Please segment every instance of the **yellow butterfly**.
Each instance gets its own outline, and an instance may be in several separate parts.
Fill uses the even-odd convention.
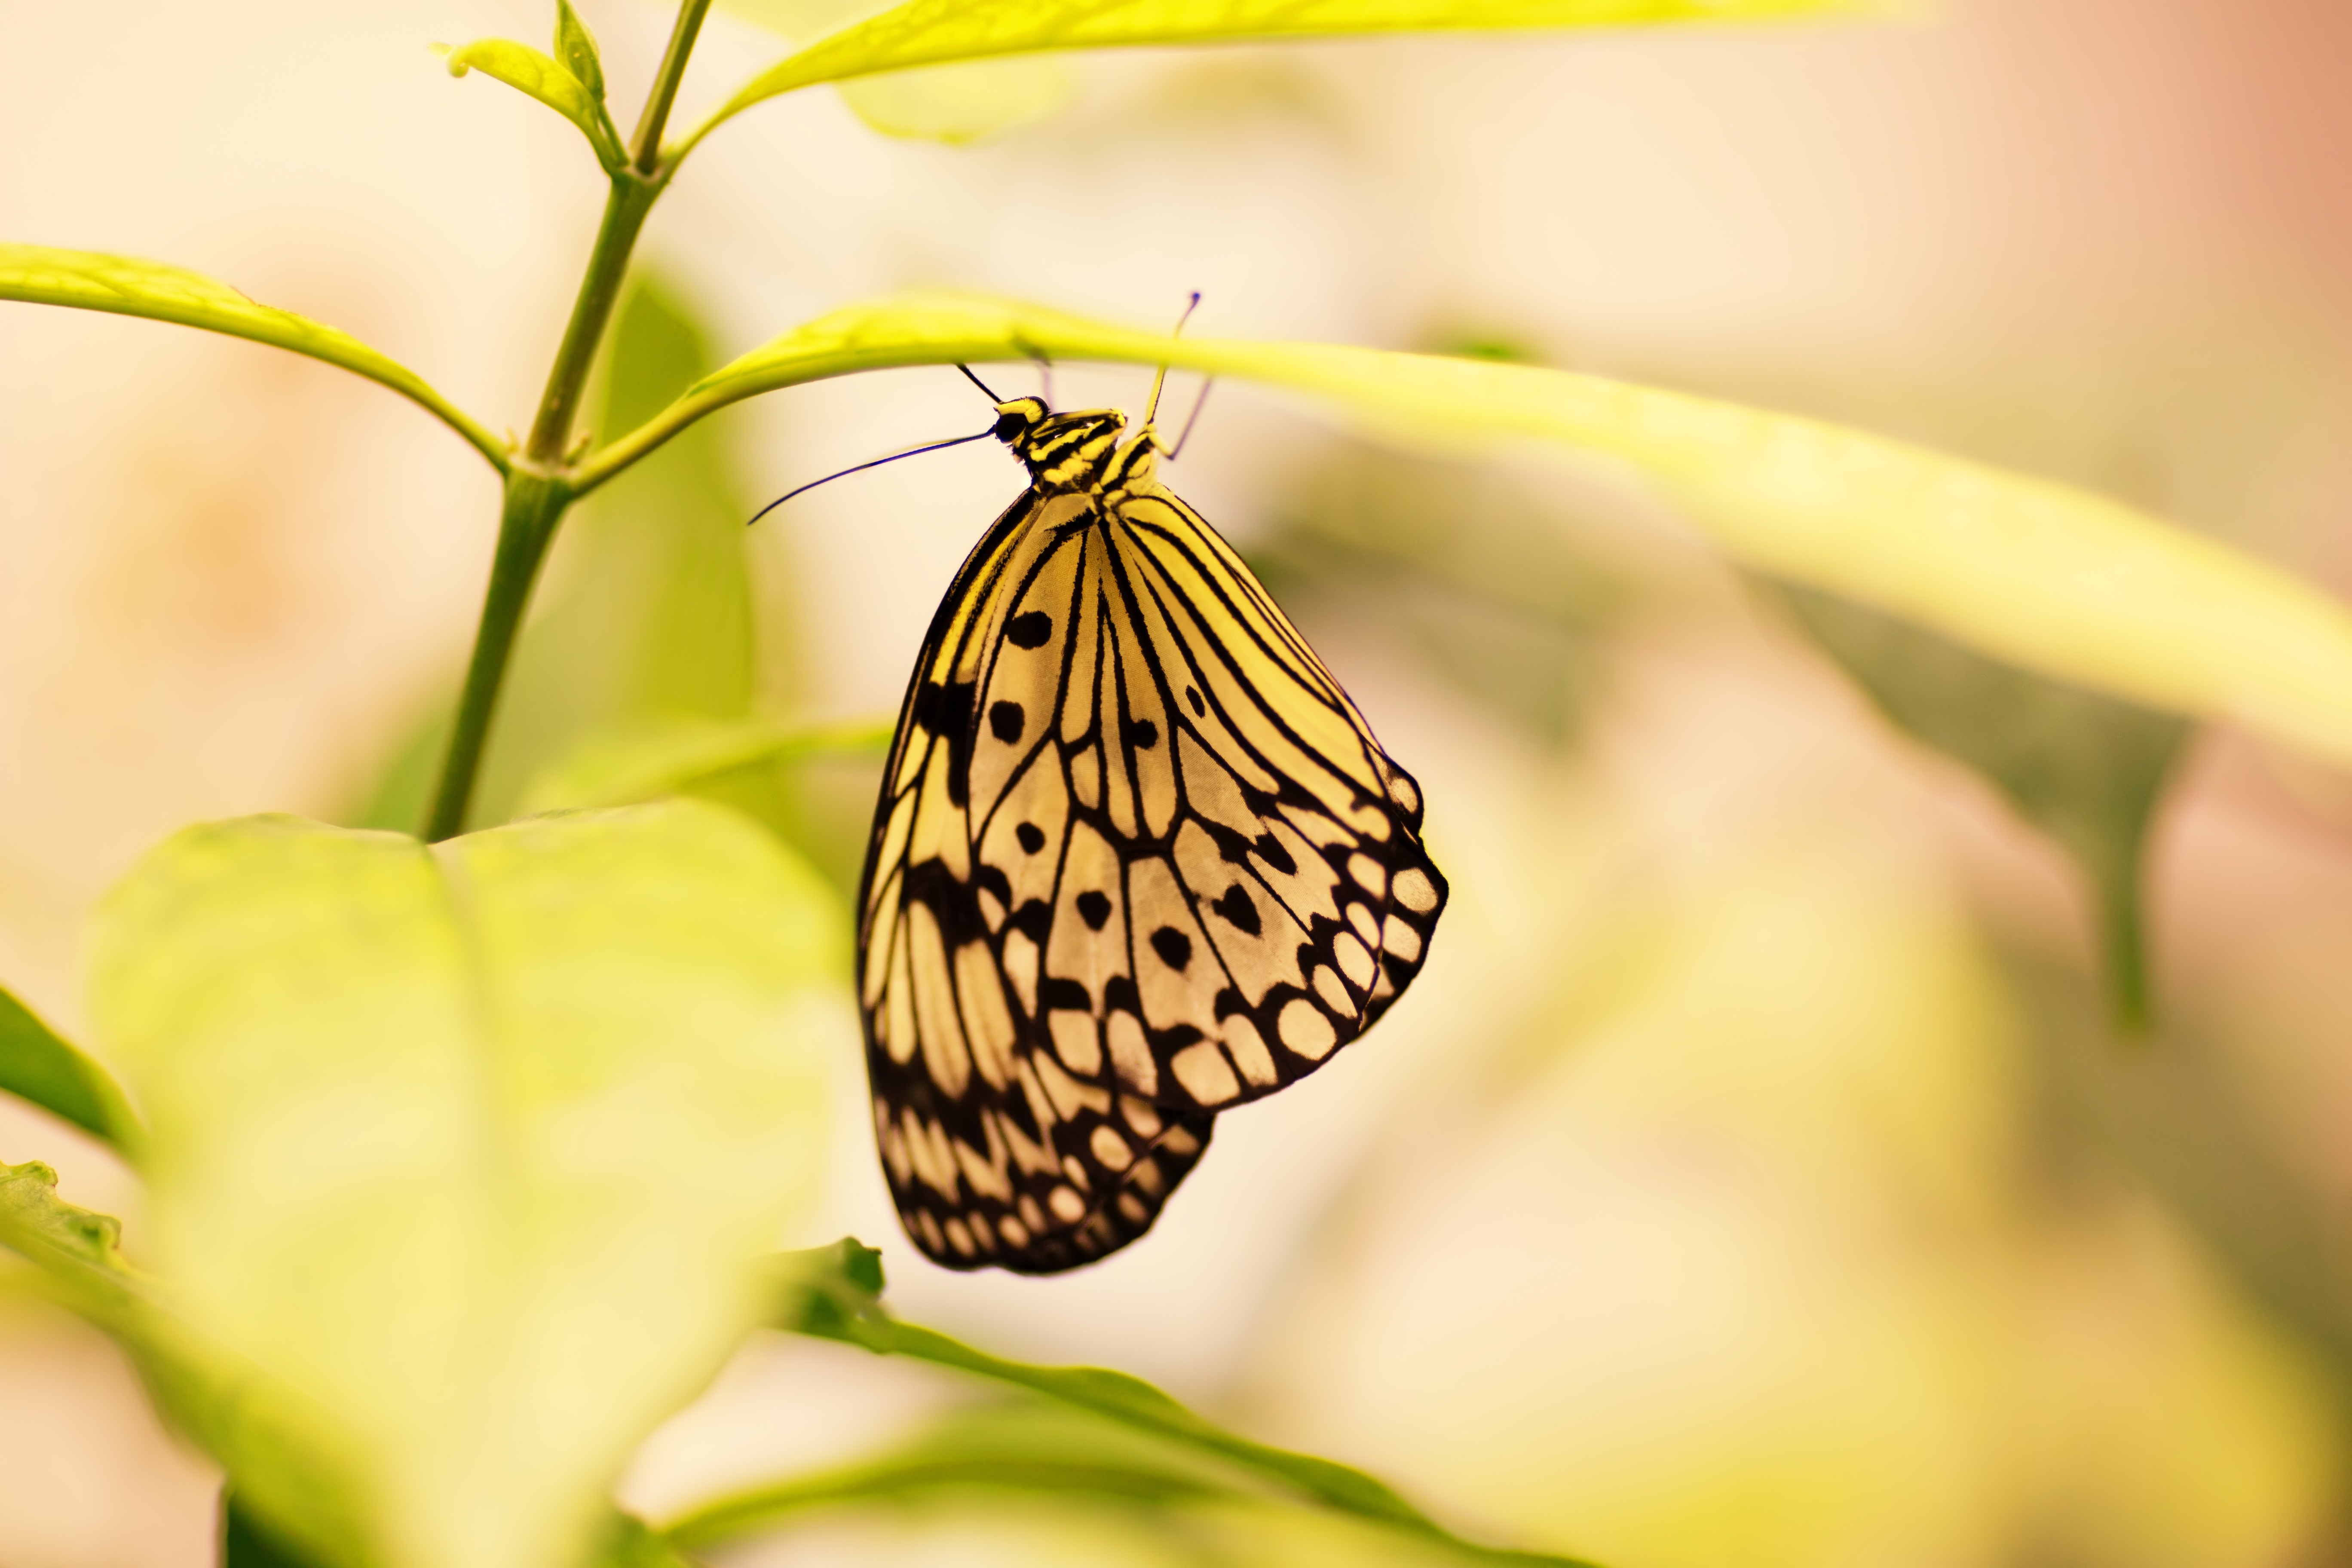
[[[1134,436],[1115,409],[1054,414],[1043,399],[991,394],[1002,438],[1032,481],[963,563],[922,644],[886,768],[860,893],[859,988],[879,1152],[905,1228],[927,1257],[948,1267],[1052,1273],[1098,1258],[1142,1235],[1206,1147],[1216,1113],[1296,1082],[1370,1026],[1419,971],[1448,889],[1420,842],[1423,799],[1330,674],[1231,548],[1158,478],[1150,408]]]

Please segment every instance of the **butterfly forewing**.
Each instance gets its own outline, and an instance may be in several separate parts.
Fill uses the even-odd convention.
[[[860,987],[878,1139],[890,1187],[910,1236],[939,1263],[1049,1273],[1098,1258],[1142,1234],[1207,1145],[1215,1112],[1302,1078],[1372,1023],[1417,972],[1445,890],[1420,845],[1421,797],[1298,634],[1206,521],[1146,476],[1108,489],[1098,477],[1115,419],[1056,416],[1015,445],[1036,479],[965,561],[925,640],[888,762],[863,887]]]

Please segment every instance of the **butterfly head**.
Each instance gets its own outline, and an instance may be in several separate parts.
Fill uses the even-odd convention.
[[[1115,410],[1104,409],[1054,414],[1040,398],[1024,397],[997,404],[997,421],[992,430],[1027,468],[1034,482],[1050,490],[1085,490],[1100,487],[1112,465],[1118,437],[1126,424],[1126,416]]]

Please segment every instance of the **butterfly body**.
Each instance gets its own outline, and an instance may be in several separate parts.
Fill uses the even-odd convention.
[[[1032,482],[967,558],[925,638],[887,763],[860,897],[860,999],[884,1170],[910,1237],[944,1266],[1051,1273],[1097,1258],[1141,1235],[1206,1148],[1216,1114],[1303,1078],[1377,1019],[1418,970],[1446,891],[1421,846],[1419,788],[1386,755],[1352,704],[1227,544],[1156,478],[1157,438],[1111,410],[1055,414],[1027,397],[999,404],[995,431],[1027,468]]]

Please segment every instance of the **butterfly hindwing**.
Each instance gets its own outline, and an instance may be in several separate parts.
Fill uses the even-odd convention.
[[[1061,434],[1015,445],[1038,478],[963,563],[925,639],[887,767],[861,899],[860,994],[885,1174],[910,1236],[939,1263],[1048,1273],[1094,1259],[1140,1236],[1206,1147],[1216,1112],[1297,1081],[1373,1023],[1417,971],[1445,890],[1420,844],[1421,796],[1289,622],[1207,522],[1142,472],[1118,487],[1048,482],[1086,461],[1076,424],[1103,416],[1060,416]]]

